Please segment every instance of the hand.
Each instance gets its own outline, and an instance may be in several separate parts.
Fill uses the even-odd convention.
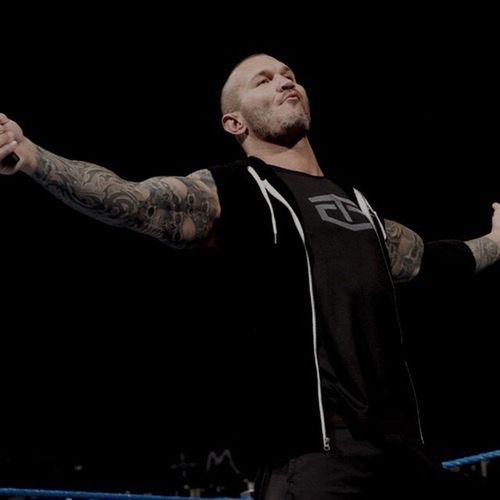
[[[492,219],[492,229],[490,234],[490,238],[497,242],[500,246],[500,203],[495,202],[492,206],[494,210],[494,213]]]
[[[20,170],[27,172],[34,169],[34,145],[25,137],[21,128],[17,123],[11,120],[4,114],[0,113],[0,174],[7,175],[13,174]],[[20,161],[13,167],[4,166],[1,163],[3,159],[13,153],[15,153],[20,157]]]

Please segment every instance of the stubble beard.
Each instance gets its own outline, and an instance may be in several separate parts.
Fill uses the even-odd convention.
[[[247,110],[244,115],[252,130],[257,137],[264,141],[286,146],[291,147],[304,137],[305,137],[310,129],[310,125],[311,119],[308,107],[304,108],[302,106],[294,108],[294,110],[283,117],[279,117],[276,123],[272,123],[272,119],[267,110],[259,109],[255,109]]]

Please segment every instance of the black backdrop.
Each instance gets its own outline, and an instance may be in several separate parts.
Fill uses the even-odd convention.
[[[495,69],[494,35],[487,27],[466,24],[459,29],[449,25],[364,31],[360,28],[299,42],[284,35],[269,41],[255,36],[258,30],[215,30],[196,37],[187,25],[181,38],[157,27],[149,22],[140,38],[129,27],[114,35],[98,24],[91,35],[66,28],[43,40],[43,49],[34,42],[21,74],[11,83],[22,83],[22,96],[4,90],[1,110],[19,122],[32,140],[61,155],[105,165],[127,178],[136,180],[155,175],[180,175],[241,156],[236,146],[219,128],[218,92],[232,65],[247,55],[264,50],[293,67],[309,93],[313,115],[312,139],[325,171],[347,173],[384,214],[409,226],[426,238],[475,238],[489,231],[492,201],[500,199],[497,146],[498,80]],[[175,252],[146,237],[105,226],[79,215],[53,199],[26,176],[0,177],[2,277],[1,379],[3,403],[0,436],[3,477],[9,482],[60,485],[67,463],[85,463],[91,479],[112,477],[114,464],[117,483],[131,485],[145,477],[161,477],[181,449],[195,455],[203,450],[234,445],[235,430],[228,426],[239,387],[235,378],[241,346],[217,260],[204,256]],[[432,286],[420,291],[406,285],[402,291],[402,309],[429,442],[446,457],[500,446],[497,348],[500,269],[497,265],[469,283]],[[49,460],[57,462],[58,472],[43,470]]]

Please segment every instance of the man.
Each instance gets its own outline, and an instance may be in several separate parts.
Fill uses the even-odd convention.
[[[407,479],[428,479],[428,467],[412,437],[423,442],[418,408],[410,373],[404,359],[393,281],[408,281],[432,268],[452,269],[456,274],[469,275],[500,260],[500,204],[495,202],[491,233],[470,242],[444,241],[426,245],[415,232],[391,220],[382,223],[361,192],[345,183],[325,177],[307,137],[311,121],[307,94],[289,67],[272,57],[261,53],[245,59],[233,71],[223,87],[221,98],[223,128],[238,140],[248,158],[233,164],[197,171],[186,177],[156,177],[137,183],[127,182],[100,166],[60,158],[25,139],[19,125],[0,115],[0,160],[14,153],[21,158],[16,166],[3,166],[0,173],[25,172],[65,203],[98,220],[144,233],[176,248],[206,245],[223,251],[232,268],[242,321],[234,331],[253,353],[247,369],[254,398],[250,434],[261,466],[257,487],[259,498],[331,499],[401,495],[391,480],[393,474],[400,475],[401,485]],[[406,476],[408,464],[419,472]]]

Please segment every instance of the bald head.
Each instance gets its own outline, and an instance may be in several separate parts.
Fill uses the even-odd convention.
[[[220,102],[222,114],[231,113],[239,110],[240,104],[240,98],[239,93],[244,83],[242,80],[241,70],[249,60],[262,56],[270,57],[265,54],[254,54],[247,57],[238,63],[234,68],[227,79],[222,89]]]

